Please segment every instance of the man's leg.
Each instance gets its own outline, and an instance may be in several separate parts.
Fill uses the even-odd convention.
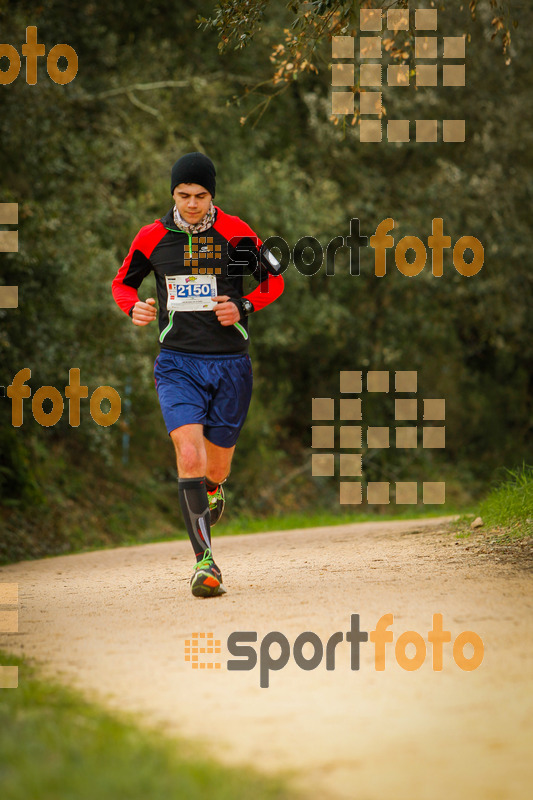
[[[235,450],[235,446],[227,448],[218,446],[214,444],[204,437],[204,444],[206,456],[206,476],[208,484],[208,489],[214,488],[220,484],[228,477],[230,470],[232,458]]]
[[[190,540],[196,556],[197,564],[191,580],[191,590],[193,595],[201,597],[210,597],[220,595],[225,593],[220,570],[213,560],[211,552],[210,523],[210,511],[207,494],[205,473],[206,469],[206,456],[203,433],[203,425],[194,423],[181,426],[171,431],[170,435],[176,450],[178,473],[178,487],[180,504]]]
[[[214,444],[206,438],[204,439],[207,459],[206,476],[206,481],[210,511],[210,522],[212,527],[218,522],[222,515],[225,507],[225,498],[222,483],[225,481],[229,474],[235,446],[229,447],[222,447]]]
[[[187,424],[175,429],[170,433],[176,452],[178,476],[178,486],[180,505],[191,543],[195,553],[197,562],[201,560],[206,549],[210,548],[211,544],[210,533],[210,513],[206,485],[206,469],[207,459],[203,433],[203,424]]]

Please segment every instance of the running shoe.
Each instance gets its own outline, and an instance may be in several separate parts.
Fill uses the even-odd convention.
[[[223,513],[225,506],[225,497],[222,485],[220,484],[212,493],[208,491],[208,499],[210,511],[210,526],[213,527],[219,520]]]
[[[227,592],[222,583],[222,576],[220,570],[214,562],[210,549],[207,549],[204,553],[202,560],[197,563],[190,583],[192,594],[197,597],[210,597],[220,595]]]

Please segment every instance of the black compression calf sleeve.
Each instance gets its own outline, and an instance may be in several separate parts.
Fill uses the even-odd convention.
[[[178,478],[178,489],[180,505],[191,543],[198,561],[202,558],[204,551],[211,547],[210,528],[210,513],[207,494],[205,477],[185,479]]]
[[[206,487],[208,491],[212,492],[216,489],[218,488],[219,484],[211,482],[207,477],[206,480]]]

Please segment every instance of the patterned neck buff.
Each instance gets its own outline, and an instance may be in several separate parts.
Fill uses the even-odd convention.
[[[173,211],[174,221],[177,227],[189,234],[197,234],[203,232],[212,226],[216,217],[216,209],[211,201],[208,211],[201,221],[192,225],[188,223],[181,217],[176,205]]]

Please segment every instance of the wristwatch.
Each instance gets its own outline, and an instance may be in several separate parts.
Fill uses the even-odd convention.
[[[254,307],[252,303],[249,299],[245,298],[241,298],[239,302],[242,316],[245,317],[249,316],[250,314],[254,312]]]

